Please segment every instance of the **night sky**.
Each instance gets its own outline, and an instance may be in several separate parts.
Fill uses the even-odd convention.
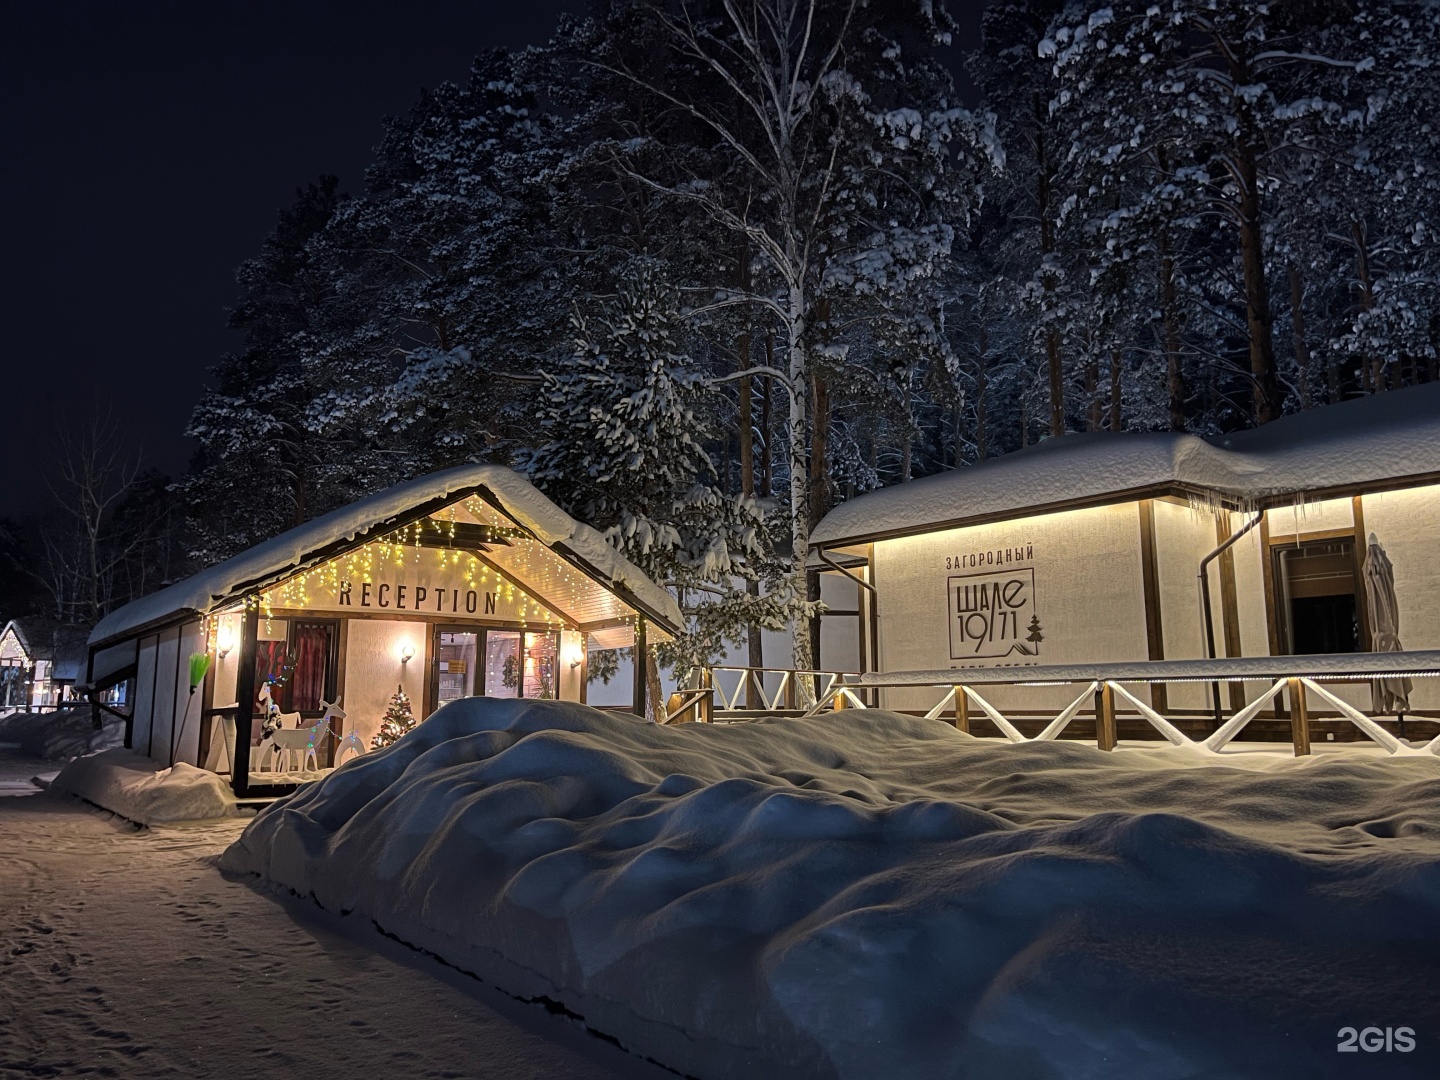
[[[236,343],[224,326],[237,264],[254,254],[298,186],[326,172],[340,176],[344,190],[358,191],[384,116],[405,112],[423,87],[465,78],[471,56],[486,48],[544,42],[561,10],[584,11],[584,0],[418,0],[403,4],[323,0],[112,3],[108,0],[8,0],[0,34],[3,242],[0,246],[5,386],[0,403],[0,517],[27,517],[47,505],[46,452],[56,421],[111,407],[149,464],[175,475],[184,469],[192,448],[181,434],[213,363]],[[979,16],[958,2],[951,7],[973,36]]]

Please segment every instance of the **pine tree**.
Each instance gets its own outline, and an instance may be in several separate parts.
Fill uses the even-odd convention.
[[[372,749],[380,749],[391,745],[416,726],[418,722],[413,714],[409,700],[401,684],[392,696],[386,711],[382,718],[380,727],[372,740]]]
[[[654,260],[638,260],[625,270],[618,297],[575,315],[573,353],[543,375],[536,420],[545,442],[520,456],[520,465],[544,491],[579,518],[601,530],[612,544],[654,578],[695,599],[696,634],[678,646],[675,657],[683,668],[710,659],[725,639],[734,639],[746,621],[784,625],[772,599],[749,597],[736,586],[759,575],[766,555],[761,534],[762,518],[753,498],[724,492],[705,444],[717,434],[713,415],[706,412],[707,381],[687,351],[678,294],[662,284],[664,268]]]

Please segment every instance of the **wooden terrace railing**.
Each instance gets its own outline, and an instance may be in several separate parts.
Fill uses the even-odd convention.
[[[1169,743],[1217,753],[1284,692],[1288,693],[1292,745],[1297,756],[1310,754],[1310,699],[1318,699],[1391,754],[1440,754],[1440,735],[1418,749],[1401,742],[1373,718],[1341,698],[1321,683],[1363,683],[1381,679],[1440,677],[1440,650],[1391,653],[1369,653],[1120,663],[874,673],[846,677],[831,684],[803,714],[812,717],[829,708],[870,708],[861,698],[881,689],[941,688],[946,694],[924,715],[937,720],[953,709],[955,726],[969,733],[972,710],[985,714],[1011,743],[1055,740],[1082,711],[1094,715],[1097,746],[1108,751],[1117,745],[1117,702],[1140,717]],[[1192,683],[1218,683],[1268,682],[1270,687],[1219,723],[1205,739],[1193,739],[1129,688],[1135,686]],[[1059,685],[1078,686],[1078,695],[1034,736],[1025,736],[1005,714],[982,695],[981,688]]]

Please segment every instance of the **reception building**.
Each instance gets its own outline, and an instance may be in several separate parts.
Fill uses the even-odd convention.
[[[615,551],[594,529],[571,518],[522,477],[503,467],[473,464],[418,478],[314,520],[106,616],[90,634],[88,688],[95,701],[110,687],[129,685],[126,744],[165,764],[184,761],[230,775],[240,795],[295,782],[279,754],[256,758],[272,713],[292,718],[289,724],[319,731],[314,765],[328,767],[342,741],[367,747],[398,687],[421,719],[448,700],[471,695],[585,700],[588,653],[668,640],[683,623],[675,599]]]

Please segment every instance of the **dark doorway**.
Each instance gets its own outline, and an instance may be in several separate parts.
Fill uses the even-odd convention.
[[[1353,537],[1342,537],[1320,541],[1303,541],[1278,547],[1273,550],[1279,622],[1282,629],[1285,652],[1294,655],[1357,652],[1360,643]]]

